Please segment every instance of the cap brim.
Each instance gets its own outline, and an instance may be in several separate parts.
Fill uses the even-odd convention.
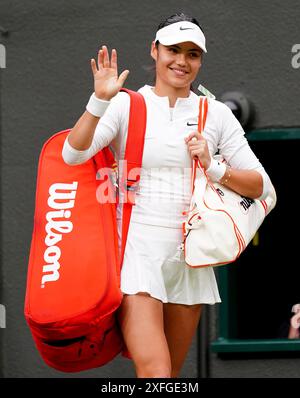
[[[183,35],[180,35],[180,38],[173,37],[168,39],[167,38],[161,39],[158,41],[165,46],[170,46],[173,44],[177,44],[182,43],[189,42],[193,43],[206,53],[207,53],[207,51],[204,45],[196,40],[189,37],[183,37]]]
[[[174,45],[179,43],[188,42],[192,42],[200,48],[206,53],[206,42],[204,34],[199,26],[191,22],[187,21],[180,21],[166,26],[160,29],[156,33],[156,39],[163,45]]]
[[[187,42],[191,42],[195,44],[200,48],[206,53],[207,53],[206,47],[205,47],[203,43],[194,38],[192,40],[189,34],[185,34],[187,35],[181,33],[180,36],[181,37],[176,37],[175,35],[170,38],[162,38],[158,41],[162,44],[165,45],[174,45],[180,43]]]

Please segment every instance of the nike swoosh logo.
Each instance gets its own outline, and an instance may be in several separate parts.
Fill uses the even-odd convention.
[[[194,123],[196,124],[188,122],[187,121],[187,125],[190,126],[197,126],[198,124],[199,123]]]
[[[186,28],[180,27],[180,30],[192,30],[195,28]]]

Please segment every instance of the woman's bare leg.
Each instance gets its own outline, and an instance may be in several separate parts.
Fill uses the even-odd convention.
[[[163,303],[147,294],[148,293],[139,293],[134,295],[125,295],[118,313],[119,321],[125,342],[128,350],[133,360],[135,366],[137,377],[142,378],[168,378],[171,374],[171,360],[167,341],[164,332],[163,309]]]
[[[202,306],[201,304],[193,305],[187,305],[167,303],[163,305],[164,326],[165,334],[167,340],[171,358],[172,371],[171,372],[171,377],[177,377],[181,369],[189,349],[200,319]]]

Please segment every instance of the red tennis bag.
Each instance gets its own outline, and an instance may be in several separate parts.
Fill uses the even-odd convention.
[[[130,200],[123,204],[123,215],[121,253],[119,251],[116,215],[116,202],[118,198],[107,170],[111,170],[115,160],[109,148],[105,148],[83,164],[74,166],[66,164],[61,155],[64,142],[70,130],[66,130],[53,135],[44,145],[40,154],[37,177],[34,222],[29,260],[25,304],[25,316],[38,350],[46,363],[57,370],[68,372],[75,372],[101,366],[110,361],[125,348],[116,319],[116,312],[122,300],[122,293],[120,289],[120,272],[126,241],[134,195],[140,176],[135,173],[136,179],[127,179],[132,168],[141,167],[146,121],[146,106],[141,94],[123,88],[130,96],[130,114],[125,156],[127,163],[127,174],[119,179],[119,183],[130,196]]]

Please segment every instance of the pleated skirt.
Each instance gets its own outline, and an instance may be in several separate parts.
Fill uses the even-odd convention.
[[[121,291],[125,294],[135,294],[140,292],[144,292],[164,303],[173,303],[189,305],[200,304],[213,304],[221,302],[220,296],[213,267],[199,268],[193,269],[186,264],[184,260],[184,253],[178,251],[178,247],[182,241],[182,232],[181,228],[174,228],[162,226],[144,224],[130,221],[129,229],[123,263],[121,271]],[[119,221],[118,231],[120,239],[121,225]]]

